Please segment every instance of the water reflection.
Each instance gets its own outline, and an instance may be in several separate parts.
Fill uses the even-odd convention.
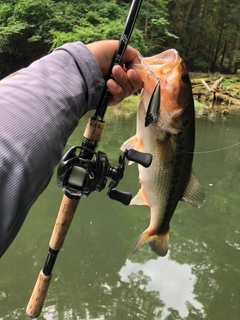
[[[196,276],[192,273],[191,266],[187,264],[180,264],[167,258],[161,258],[159,257],[155,260],[152,259],[143,264],[135,263],[128,259],[127,259],[125,264],[121,269],[119,273],[122,281],[129,283],[131,283],[132,279],[138,279],[144,276],[147,281],[148,282],[144,285],[139,284],[140,288],[148,292],[152,292],[154,291],[158,293],[160,299],[163,301],[162,316],[164,318],[171,313],[169,309],[176,310],[183,319],[189,315],[188,305],[190,304],[204,315],[204,309],[202,304],[196,299],[196,295],[193,293],[196,280]]]
[[[105,191],[93,194],[87,199],[82,199],[54,269],[53,276],[44,308],[39,320],[76,320],[80,319],[121,320],[199,320],[203,319],[220,320],[225,319],[238,320],[240,312],[240,267],[239,263],[240,239],[240,222],[239,218],[240,196],[240,146],[236,145],[240,139],[240,116],[231,114],[224,119],[220,115],[216,115],[214,123],[204,116],[196,120],[196,153],[194,157],[194,170],[206,192],[206,203],[200,210],[183,203],[179,204],[171,222],[169,254],[163,258],[157,257],[145,243],[134,256],[130,253],[136,240],[149,223],[149,208],[142,206],[132,206],[126,207],[109,199]],[[0,262],[0,320],[26,320],[25,309],[37,276],[44,263],[48,247],[48,243],[62,196],[54,178],[47,189],[34,205],[19,235]],[[135,132],[135,114],[127,113],[127,118],[113,110],[109,110],[109,118],[99,150],[106,152],[111,162],[116,163],[120,153],[119,146]],[[122,190],[132,192],[134,196],[139,188],[137,176],[137,166],[126,167],[125,176],[118,188]],[[74,133],[67,146],[78,145],[85,127],[83,124]],[[87,117],[81,121],[87,123]],[[119,117],[116,122],[111,120]],[[232,145],[236,147],[227,148]]]

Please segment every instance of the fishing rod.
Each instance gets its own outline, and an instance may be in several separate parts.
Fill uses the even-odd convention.
[[[48,254],[43,268],[40,272],[26,309],[26,314],[31,318],[37,318],[41,313],[45,300],[52,275],[52,271],[60,249],[61,249],[75,213],[81,197],[87,197],[93,192],[101,192],[105,187],[108,179],[111,180],[109,185],[107,194],[111,199],[119,201],[125,205],[130,203],[132,195],[127,192],[123,192],[115,189],[119,182],[123,178],[125,167],[125,159],[136,162],[146,167],[150,166],[152,159],[151,154],[140,153],[134,150],[125,150],[124,154],[119,157],[117,166],[111,164],[106,154],[100,151],[96,152],[97,147],[101,139],[105,124],[104,117],[111,96],[106,86],[104,90],[95,113],[89,120],[84,132],[81,146],[73,146],[64,155],[59,165],[57,173],[57,184],[65,190],[50,240]],[[119,41],[118,47],[109,70],[107,80],[113,78],[112,73],[112,68],[115,64],[120,65],[132,33],[142,1],[133,0],[125,23],[124,29]]]

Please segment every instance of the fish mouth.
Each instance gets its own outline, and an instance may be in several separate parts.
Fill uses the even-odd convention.
[[[144,83],[144,91],[145,103],[144,107],[146,112],[145,125],[154,124],[161,128],[164,131],[169,132],[172,134],[177,134],[182,130],[182,126],[176,120],[183,110],[183,106],[179,101],[178,97],[181,87],[181,77],[183,74],[187,74],[187,69],[177,50],[173,49],[169,49],[155,56],[144,58],[140,56],[141,64],[132,64],[131,67],[139,73]],[[160,93],[158,98],[158,102],[154,100],[156,88],[160,87]]]
[[[171,63],[179,62],[181,59],[177,50],[173,49],[169,49],[159,54],[149,58],[145,58],[146,63],[150,65],[161,65]]]
[[[153,83],[159,83],[160,79],[168,77],[172,72],[175,73],[175,69],[177,69],[181,63],[182,59],[181,59],[177,50],[173,49],[169,49],[159,54],[152,57],[148,57],[144,58],[139,54],[139,57],[141,61],[141,64],[132,64],[128,66],[132,68],[138,72],[142,75],[142,78],[147,80]]]
[[[179,55],[178,51],[174,49],[169,49],[149,59],[150,66],[159,77],[161,79],[166,79],[168,83],[172,82],[170,81],[175,78],[177,72],[178,73],[182,67],[182,60]]]

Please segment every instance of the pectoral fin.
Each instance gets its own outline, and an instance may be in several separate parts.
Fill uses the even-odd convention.
[[[199,208],[204,204],[205,200],[205,194],[204,190],[193,172],[192,172],[190,177],[189,182],[183,196],[181,200],[184,202],[188,203]]]
[[[143,151],[143,143],[142,139],[140,139],[135,135],[124,142],[120,149],[123,151],[125,151],[127,149],[133,149],[137,151]]]
[[[137,136],[135,135],[124,142],[120,149],[123,151],[125,151],[127,149],[133,149],[137,151],[143,151],[143,143],[141,139],[137,138]],[[129,161],[128,164],[129,165],[133,164],[134,163],[133,161]]]
[[[120,149],[123,151],[125,151],[127,149],[135,149],[136,144],[137,144],[138,139],[137,139],[136,135],[132,137],[125,141],[122,145]]]
[[[146,198],[143,188],[142,186],[141,188],[138,192],[136,196],[131,200],[130,205],[146,205],[150,206],[149,205]]]

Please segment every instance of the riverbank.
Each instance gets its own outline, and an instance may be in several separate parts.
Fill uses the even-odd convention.
[[[191,73],[191,78],[193,94],[195,102],[195,106],[219,110],[231,110],[240,109],[240,75],[232,75],[216,73],[215,74]]]
[[[209,113],[213,111],[220,112],[223,114],[228,114],[229,112],[240,111],[240,75],[222,75],[218,73],[213,74],[199,73],[190,73],[191,78],[194,101],[195,108],[197,112]],[[126,116],[130,116],[131,114],[135,112],[139,102],[140,94],[138,95],[133,95],[125,99],[120,105],[123,110],[121,110]],[[118,113],[117,108],[114,108],[114,114],[117,118]],[[220,91],[221,95],[217,95]],[[212,103],[214,98],[214,104]]]

